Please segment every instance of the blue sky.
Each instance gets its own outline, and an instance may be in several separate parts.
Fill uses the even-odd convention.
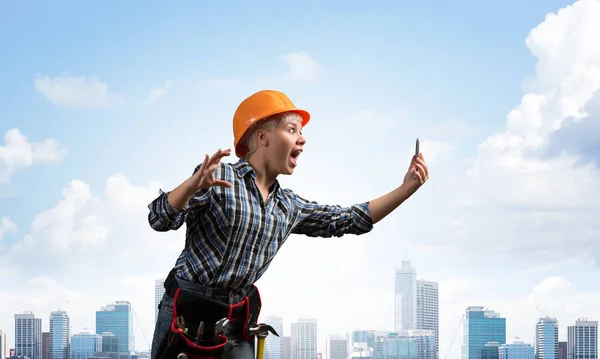
[[[564,325],[587,312],[600,293],[584,284],[596,273],[598,225],[594,215],[600,195],[597,146],[593,143],[600,117],[597,93],[600,45],[593,43],[600,1],[584,0],[547,20],[546,16],[572,4],[566,1],[491,2],[474,0],[437,2],[297,2],[284,5],[280,2],[210,4],[188,1],[172,5],[161,2],[37,2],[29,7],[15,2],[0,3],[0,133],[16,128],[31,143],[53,140],[44,150],[30,152],[27,146],[0,148],[0,171],[15,168],[0,188],[0,273],[0,293],[40,290],[50,293],[43,303],[30,303],[4,296],[0,330],[12,329],[12,313],[32,309],[44,318],[61,303],[53,292],[71,297],[74,332],[94,325],[91,314],[107,301],[129,298],[139,309],[145,336],[152,337],[153,280],[166,274],[181,249],[183,231],[159,235],[147,228],[145,206],[161,189],[168,190],[186,178],[206,154],[232,145],[231,118],[239,101],[262,88],[280,89],[314,115],[307,129],[308,145],[295,175],[280,180],[312,200],[350,204],[379,196],[401,183],[416,136],[423,139],[422,149],[430,164],[433,180],[370,234],[336,242],[290,238],[262,281],[267,313],[283,315],[287,324],[303,314],[320,318],[320,348],[326,336],[365,327],[387,328],[391,323],[393,270],[407,251],[419,269],[419,276],[440,282],[440,324],[441,356],[445,354],[458,319],[468,305],[488,305],[509,317],[509,337],[531,333],[537,315],[556,315]],[[328,303],[354,295],[352,283],[358,281],[379,300],[379,311],[346,323],[343,308],[327,313]],[[313,280],[316,268],[294,272],[309,257],[321,262],[335,286]],[[70,272],[99,279],[98,267],[115,287],[105,292],[70,276]],[[290,300],[307,305],[297,310],[279,305]],[[590,113],[583,122],[574,121],[581,108]],[[34,257],[37,265],[25,265],[16,258]],[[459,358],[460,346],[455,343],[448,358]],[[137,348],[147,347],[138,331]],[[577,297],[576,310],[564,308]],[[297,286],[284,284],[293,275]],[[549,293],[557,300],[542,303]]]
[[[476,1],[403,4],[330,2],[324,5],[317,2],[283,6],[278,2],[250,3],[237,2],[233,7],[218,7],[198,2],[181,2],[177,7],[158,2],[130,2],[107,5],[61,1],[59,5],[40,2],[33,8],[4,2],[0,16],[0,42],[8,55],[0,58],[5,86],[0,86],[0,115],[5,129],[17,127],[32,138],[50,137],[69,145],[69,159],[49,174],[48,167],[30,169],[18,178],[15,189],[28,198],[23,186],[36,185],[29,179],[44,174],[45,179],[60,187],[68,178],[77,177],[93,183],[98,176],[105,177],[116,169],[131,169],[130,157],[121,155],[131,143],[134,130],[149,143],[158,139],[167,123],[180,124],[221,122],[225,130],[228,118],[200,119],[213,109],[213,96],[191,96],[161,105],[159,115],[134,111],[137,103],[147,96],[150,89],[169,79],[189,84],[208,78],[247,80],[285,71],[285,63],[277,60],[281,54],[301,49],[316,57],[325,71],[318,85],[288,88],[302,104],[325,98],[320,105],[333,111],[348,104],[385,109],[401,107],[420,123],[434,123],[444,119],[460,119],[482,131],[499,128],[504,114],[518,99],[522,77],[532,72],[533,60],[523,45],[523,39],[533,24],[542,20],[546,13],[568,4],[564,1],[533,1],[519,5],[519,12],[509,3],[484,3]],[[55,107],[33,89],[33,79],[38,74],[51,75],[93,76],[108,84],[109,90],[126,96],[126,104],[113,112],[71,111]],[[27,209],[14,219],[23,226],[31,220],[31,215],[56,200],[57,192],[29,196]],[[155,170],[145,151],[137,151],[136,170],[151,175]],[[193,105],[198,118],[177,112],[175,107]],[[245,92],[226,95],[227,112]],[[24,200],[14,198],[8,209]],[[172,112],[188,118],[169,118]]]

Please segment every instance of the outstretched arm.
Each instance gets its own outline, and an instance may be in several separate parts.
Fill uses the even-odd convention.
[[[373,226],[367,203],[362,203],[347,207],[320,204],[314,201],[309,201],[287,190],[291,193],[295,205],[298,210],[298,215],[297,219],[293,225],[292,233],[306,235],[310,237],[340,237],[346,234],[352,234],[359,235],[369,232]]]
[[[348,207],[343,207],[335,205],[323,205],[313,201],[309,201],[295,194],[291,193],[295,204],[299,210],[299,215],[291,233],[302,234],[313,237],[340,237],[346,234],[354,234],[358,235],[366,233],[372,229],[374,224],[380,221],[400,205],[416,191],[430,176],[422,154],[418,158],[414,156],[402,184],[394,190],[382,196],[371,201],[358,204]]]
[[[373,223],[374,224],[378,222],[384,218],[399,206],[420,188],[420,186],[426,182],[429,177],[428,168],[422,154],[419,154],[419,157],[413,156],[412,161],[401,185],[392,191],[384,195],[369,202],[369,209]]]
[[[170,192],[166,192],[160,191],[160,195],[151,203],[148,206],[149,210],[148,219],[151,228],[157,231],[166,231],[179,229],[185,222],[189,213],[195,209],[209,205],[213,186],[217,186],[232,187],[231,183],[220,179],[215,178],[215,173],[222,157],[226,156],[230,154],[230,149],[224,151],[219,150],[210,158],[206,155],[204,162],[195,168],[193,175],[187,179]]]

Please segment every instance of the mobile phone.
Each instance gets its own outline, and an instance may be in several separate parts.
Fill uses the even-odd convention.
[[[419,138],[416,139],[415,152],[415,156],[418,157],[419,157]]]

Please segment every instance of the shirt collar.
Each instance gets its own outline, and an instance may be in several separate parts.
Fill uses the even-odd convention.
[[[249,174],[252,176],[253,180],[255,180],[256,176],[255,172],[253,168],[246,159],[242,158],[235,163],[233,165],[239,178],[242,178]],[[279,199],[282,199],[282,194],[280,189],[280,185],[278,181],[279,180],[275,180],[273,187],[273,191]]]

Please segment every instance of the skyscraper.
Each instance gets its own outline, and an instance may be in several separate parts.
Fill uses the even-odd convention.
[[[101,310],[96,312],[96,333],[102,335],[102,333],[109,332],[113,333],[118,339],[119,352],[123,353],[134,351],[133,314],[130,302],[126,301],[118,301],[114,303],[101,308]]]
[[[10,356],[8,350],[9,346],[7,340],[7,334],[2,332],[0,329],[0,359],[5,359]]]
[[[419,279],[416,286],[417,290],[416,302],[417,314],[417,325],[416,329],[425,330],[431,330],[435,335],[435,358],[439,357],[439,296],[438,283],[436,282]]]
[[[326,340],[326,344],[325,359],[347,359],[348,354],[348,350],[347,339],[343,337],[339,336],[329,336]]]
[[[49,320],[50,338],[49,359],[70,359],[70,322],[69,317],[65,311],[59,311],[61,310],[51,312]]]
[[[266,323],[272,326],[279,335],[279,337],[272,335],[267,336],[265,343],[265,359],[283,359],[283,345],[282,341],[283,333],[283,322],[281,317],[277,316],[270,316],[266,318]]]
[[[51,345],[50,340],[50,332],[42,332],[42,359],[50,359],[50,349]]]
[[[158,307],[160,303],[165,292],[164,283],[164,279],[156,279],[155,282],[155,325],[157,320],[159,310]]]
[[[19,314],[15,314],[15,355],[20,356],[27,356],[31,359],[42,359],[42,323],[41,318],[36,318],[32,312],[24,312]]]
[[[398,331],[402,330],[415,329],[417,325],[417,309],[416,305],[417,299],[416,269],[409,260],[403,260],[401,268],[396,269],[395,280],[395,301],[394,305],[395,311],[395,330]]]
[[[598,321],[590,321],[586,318],[579,318],[576,322],[574,326],[568,326],[567,353],[567,359],[598,359]]]
[[[317,319],[300,318],[297,323],[291,323],[291,335],[290,342],[292,359],[315,359],[317,356]]]
[[[558,323],[556,318],[551,318],[547,316],[544,318],[540,318],[536,325],[535,354],[536,359],[559,359]]]
[[[565,341],[559,341],[559,359],[567,359],[567,342]]]
[[[462,359],[479,359],[481,351],[488,342],[494,341],[501,345],[506,343],[506,319],[501,317],[500,314],[481,306],[469,306],[466,311],[463,334]]]

